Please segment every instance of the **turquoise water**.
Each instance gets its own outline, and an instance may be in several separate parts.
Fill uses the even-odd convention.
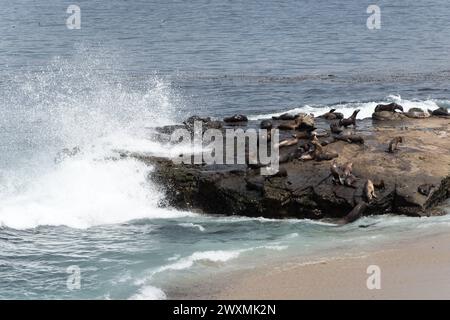
[[[67,1],[47,1],[43,3],[22,0],[0,4],[0,180],[0,298],[87,298],[106,299],[165,298],[167,289],[185,278],[215,275],[223,271],[248,267],[270,259],[368,250],[379,244],[448,231],[448,217],[417,219],[402,217],[369,217],[343,227],[318,222],[291,220],[284,221],[206,216],[159,207],[164,198],[157,185],[146,179],[152,169],[130,159],[115,161],[119,149],[165,155],[177,150],[150,140],[152,126],[176,123],[193,114],[221,117],[238,112],[246,113],[254,120],[292,109],[320,113],[333,106],[347,114],[357,107],[362,109],[360,117],[369,116],[377,102],[397,101],[407,107],[433,108],[450,105],[449,80],[448,1],[433,0],[423,6],[412,1],[378,2],[382,12],[382,28],[372,32],[366,28],[368,1],[244,1],[160,1],[79,1],[82,17],[81,30],[68,30],[65,25]],[[80,289],[67,287],[69,266],[80,268]],[[55,162],[62,148],[80,147],[80,154]]]

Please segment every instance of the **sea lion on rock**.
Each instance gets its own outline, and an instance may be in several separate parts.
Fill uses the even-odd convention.
[[[337,140],[344,141],[349,143],[353,143],[364,144],[365,142],[363,137],[359,135],[355,135],[351,134],[349,135],[342,135],[334,136],[334,139]]]
[[[343,130],[339,123],[339,121],[336,121],[330,124],[330,129],[333,134],[339,134],[343,132]]]
[[[394,103],[384,104],[378,104],[375,108],[375,112],[380,112],[385,111],[392,112],[396,112],[396,110],[403,112],[404,110],[402,106],[398,104],[393,102]]]
[[[330,168],[332,179],[333,184],[338,184],[343,185],[344,183],[343,173],[340,167],[338,166],[336,161],[333,161],[330,166]]]
[[[353,168],[353,164],[352,162],[348,162],[342,167],[344,178],[344,185],[349,187],[353,187],[354,183],[356,182],[356,178],[352,173]]]
[[[423,195],[425,196],[429,196],[431,192],[431,190],[435,188],[436,187],[432,184],[423,184],[418,187],[418,192]]]
[[[373,200],[371,199],[377,198],[375,194],[375,187],[372,181],[370,179],[368,180],[367,180],[364,186],[364,196],[369,203]]]
[[[352,174],[353,167],[353,163],[351,162],[347,162],[343,167],[343,172],[345,176],[348,176]]]
[[[372,119],[378,121],[392,121],[404,119],[406,117],[404,114],[395,112],[385,111],[380,111],[378,112],[374,112],[372,115]]]
[[[341,224],[344,224],[353,222],[360,218],[362,215],[366,210],[368,206],[366,202],[362,201],[353,208],[350,213],[349,213],[342,219],[340,221]]]
[[[325,137],[329,136],[329,133],[324,129],[316,129],[310,133],[318,137]]]
[[[330,111],[318,117],[328,120],[339,120],[344,118],[343,114],[339,112],[334,112],[337,110],[335,109],[331,109]]]
[[[430,113],[419,108],[410,108],[408,112],[404,113],[407,117],[412,118],[422,119],[423,118],[427,118],[431,116]]]
[[[338,154],[336,153],[328,153],[324,152],[322,145],[321,146],[320,142],[314,141],[310,142],[314,145],[315,149],[312,153],[312,158],[317,161],[326,161],[331,160],[338,157]]]
[[[268,120],[263,120],[262,122],[261,120],[260,127],[261,129],[270,130],[272,129],[273,125],[272,121]]]
[[[394,138],[390,141],[389,146],[387,152],[390,153],[394,153],[397,149],[398,151],[398,145],[399,143],[403,143],[403,137],[399,136]]]
[[[340,120],[339,123],[340,126],[344,126],[346,128],[351,125],[356,126],[356,120],[357,114],[361,111],[358,109],[353,112],[353,113],[349,118],[343,119]]]
[[[302,114],[303,113],[295,114],[285,113],[279,116],[272,116],[272,119],[275,120],[294,120],[301,116]]]
[[[448,109],[443,107],[439,107],[439,108],[433,111],[429,110],[427,111],[434,116],[440,116],[449,117],[450,115]]]
[[[229,117],[225,117],[223,121],[226,123],[232,123],[243,122],[247,122],[248,120],[247,116],[239,114],[235,114],[235,115]]]
[[[308,131],[312,131],[316,129],[314,125],[314,118],[309,115],[304,114],[295,119],[293,123],[283,124],[278,125],[278,129],[283,130],[293,130]]]
[[[310,115],[304,115],[298,118],[298,125],[297,130],[304,131],[311,131],[316,130],[315,125],[314,117]]]
[[[295,138],[288,138],[290,139],[285,139],[279,142],[278,146],[277,146],[278,148],[290,146],[294,145],[298,143],[299,139]]]

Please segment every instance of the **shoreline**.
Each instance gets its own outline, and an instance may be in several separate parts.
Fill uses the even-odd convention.
[[[298,257],[269,262],[262,266],[224,273],[193,282],[186,286],[174,288],[168,292],[169,299],[243,300],[250,299],[392,299],[450,299],[450,234],[439,234],[388,243],[364,253],[349,255],[344,250],[333,256],[324,256],[312,258]],[[372,274],[367,274],[368,268],[371,264],[380,267],[380,289],[367,289],[367,280]]]

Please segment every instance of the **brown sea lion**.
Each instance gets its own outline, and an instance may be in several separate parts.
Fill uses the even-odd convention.
[[[340,126],[344,126],[346,128],[351,125],[356,126],[356,120],[357,114],[361,111],[358,109],[353,112],[353,113],[349,118],[343,119],[340,120],[339,123]]]
[[[260,124],[260,127],[261,129],[270,130],[273,128],[273,124],[272,121],[268,120],[262,120]]]
[[[288,138],[290,139],[285,139],[279,142],[278,144],[278,148],[280,148],[294,145],[298,143],[299,139],[295,138]]]
[[[332,182],[335,184],[338,184],[343,185],[344,183],[343,173],[341,169],[338,165],[336,161],[333,161],[330,166],[330,170],[332,178]]]
[[[295,129],[302,131],[312,131],[316,129],[315,127],[315,123],[314,118],[312,115],[304,115],[295,120],[297,124],[298,122],[298,127]]]
[[[368,206],[366,202],[362,201],[354,207],[344,218],[339,221],[342,224],[350,223],[355,221],[361,217],[366,210]]]
[[[450,115],[448,109],[443,107],[439,107],[439,108],[433,111],[429,110],[427,111],[434,116],[440,116],[449,117]]]
[[[384,104],[378,104],[375,108],[375,112],[380,112],[385,111],[392,112],[396,112],[396,110],[403,112],[404,110],[402,106],[398,104],[393,102],[394,103]]]
[[[303,114],[295,119],[293,122],[289,123],[280,124],[277,129],[284,130],[293,130],[308,131],[312,131],[316,129],[314,126],[314,118],[309,115],[307,115]]]
[[[394,153],[397,149],[398,151],[398,145],[399,143],[403,143],[404,140],[403,137],[399,136],[394,138],[390,141],[389,146],[387,152],[390,153]]]
[[[339,112],[334,112],[337,110],[335,109],[331,109],[330,111],[318,117],[323,118],[327,120],[339,120],[344,118],[343,114]]]
[[[235,114],[235,115],[229,117],[225,117],[223,121],[226,123],[246,122],[248,121],[248,120],[247,116],[239,114]]]
[[[372,115],[372,119],[378,121],[392,121],[401,120],[405,118],[406,116],[402,113],[393,112],[385,111],[381,111],[377,112],[374,112]]]
[[[423,118],[427,118],[431,116],[431,114],[419,108],[410,108],[408,112],[404,113],[407,117],[412,118],[422,119]]]
[[[353,163],[352,162],[348,162],[342,167],[343,171],[343,172],[345,176],[348,176],[352,174],[353,167]]]
[[[425,196],[429,196],[433,188],[434,190],[435,186],[436,185],[430,184],[423,184],[418,187],[418,192],[421,194]]]
[[[338,157],[338,154],[336,153],[328,153],[324,152],[322,145],[317,141],[311,141],[315,148],[313,152],[312,153],[312,158],[317,161],[326,161],[331,160]]]
[[[301,116],[302,114],[303,113],[295,114],[285,113],[279,116],[272,116],[272,119],[275,120],[294,120]]]
[[[343,130],[339,123],[339,121],[336,121],[330,124],[330,129],[333,134],[339,134],[343,132]]]
[[[334,136],[334,139],[337,140],[344,141],[348,143],[353,143],[364,144],[365,142],[363,137],[359,135],[355,135],[349,134],[351,135],[340,135]]]
[[[363,191],[364,192],[364,196],[368,202],[369,204],[372,200],[373,199],[378,197],[375,194],[375,187],[373,183],[369,178],[365,183]]]

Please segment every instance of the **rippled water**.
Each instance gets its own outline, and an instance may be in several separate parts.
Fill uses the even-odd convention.
[[[363,251],[378,243],[448,231],[448,217],[421,219],[398,217],[367,218],[344,227],[305,221],[210,217],[158,207],[163,195],[147,176],[152,169],[134,160],[115,161],[121,149],[166,154],[169,148],[149,140],[151,126],[177,123],[192,113],[220,117],[237,112],[248,114],[252,120],[293,109],[318,113],[332,106],[346,113],[357,107],[362,109],[361,117],[369,116],[377,102],[396,101],[407,107],[435,108],[449,105],[449,21],[446,16],[450,6],[448,1],[435,0],[422,4],[412,1],[379,1],[382,23],[380,30],[368,30],[366,25],[368,1],[170,1],[78,1],[81,11],[81,30],[68,30],[65,25],[69,1],[19,1],[0,2],[0,224],[0,298],[164,298],[166,288],[183,278],[203,276],[258,263],[261,259],[357,250]],[[81,288],[73,290],[67,287],[69,266],[80,267]],[[81,148],[75,157],[63,159],[59,156],[62,148]]]

